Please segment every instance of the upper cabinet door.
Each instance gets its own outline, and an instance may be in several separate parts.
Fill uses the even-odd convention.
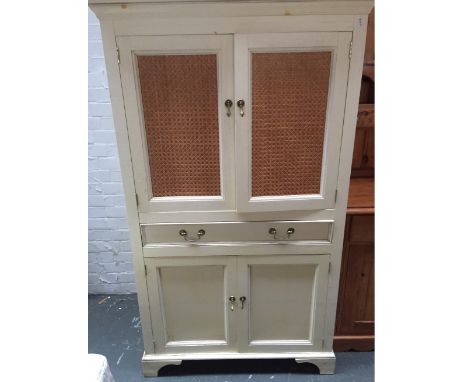
[[[133,169],[139,212],[222,210],[235,208],[234,185],[234,123],[233,112],[230,117],[224,101],[233,99],[233,39],[232,35],[200,36],[138,36],[117,38],[120,56],[120,68]]]
[[[236,163],[237,209],[241,211],[277,211],[333,208],[335,202],[349,63],[349,50],[352,36],[351,32],[311,32],[307,33],[255,34],[235,35],[235,71],[236,133]]]

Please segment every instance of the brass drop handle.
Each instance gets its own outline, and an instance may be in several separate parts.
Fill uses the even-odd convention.
[[[246,300],[246,298],[247,297],[243,296],[241,298],[240,296],[241,308],[242,309],[244,309],[244,304]]]
[[[231,116],[231,108],[233,104],[232,100],[228,99],[225,101],[225,105],[227,109],[226,115],[229,117]]]
[[[244,115],[244,111],[245,101],[241,99],[237,101],[237,105],[240,109],[240,116],[243,117]]]
[[[206,232],[204,231],[206,230],[200,229],[197,233],[198,238],[190,238],[186,230],[183,229],[179,231],[179,235],[183,237],[185,241],[191,242],[195,242],[200,240],[202,236],[204,236]]]
[[[230,306],[230,310],[233,311],[234,311],[234,306],[236,299],[234,296],[230,296],[229,299],[231,305]]]

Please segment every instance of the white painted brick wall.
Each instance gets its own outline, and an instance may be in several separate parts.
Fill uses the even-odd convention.
[[[88,131],[89,137],[88,158],[88,199],[89,211],[88,216],[89,240],[88,257],[88,285],[89,293],[130,293],[136,291],[130,246],[125,204],[114,128],[103,51],[99,22],[93,13],[89,10],[88,29],[88,42],[89,46],[88,61]]]

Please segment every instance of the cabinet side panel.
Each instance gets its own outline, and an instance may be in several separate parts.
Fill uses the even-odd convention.
[[[154,352],[153,334],[151,324],[150,311],[148,295],[142,249],[141,237],[139,229],[139,220],[135,196],[134,178],[131,163],[131,158],[123,97],[120,79],[121,79],[118,58],[116,54],[117,49],[113,24],[111,20],[106,18],[100,20],[107,74],[109,82],[109,88],[113,113],[113,117],[119,154],[120,166],[125,195],[125,201],[127,213],[134,269],[136,278],[138,303],[142,327],[142,331],[144,342],[144,349],[146,353],[150,353]]]
[[[343,130],[339,167],[338,186],[338,191],[336,199],[336,211],[333,238],[335,249],[332,254],[327,297],[327,309],[325,323],[326,326],[324,335],[325,339],[324,344],[324,351],[331,351],[333,348],[333,337],[335,326],[335,322],[338,294],[339,281],[346,214],[353,150],[353,144],[355,136],[357,116],[358,112],[359,94],[362,72],[367,20],[367,15],[360,15],[355,18],[355,28],[353,34],[351,57],[349,69],[349,74]]]

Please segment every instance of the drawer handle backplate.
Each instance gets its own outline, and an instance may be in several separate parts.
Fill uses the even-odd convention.
[[[204,231],[206,230],[200,229],[197,233],[198,238],[190,238],[186,230],[183,229],[179,231],[179,235],[183,237],[185,241],[191,242],[195,242],[200,240],[202,236],[204,236],[206,232]]]
[[[277,240],[285,240],[290,239],[290,236],[295,233],[295,229],[291,227],[287,229],[286,234],[288,236],[284,237],[277,236],[277,229],[272,227],[268,231],[270,235],[273,235],[274,239]]]

